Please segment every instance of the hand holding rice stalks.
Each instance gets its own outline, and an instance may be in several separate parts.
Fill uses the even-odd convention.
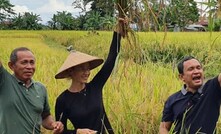
[[[126,38],[127,43],[125,51],[126,51],[126,57],[133,59],[135,62],[140,60],[143,56],[142,49],[137,42],[136,36],[134,31],[130,28],[129,23],[130,22],[129,18],[131,19],[135,17],[132,13],[132,6],[134,1],[132,0],[114,0],[116,7],[116,8],[118,12],[118,23],[116,26],[116,31],[119,32],[122,36],[122,37]]]
[[[128,5],[129,5],[128,1],[130,0],[115,0],[115,4],[118,12],[118,16],[119,18],[118,23],[116,27],[117,27],[116,29],[120,32],[123,37],[128,36],[128,30],[129,28],[128,23],[128,19],[127,15],[126,15],[129,9]]]

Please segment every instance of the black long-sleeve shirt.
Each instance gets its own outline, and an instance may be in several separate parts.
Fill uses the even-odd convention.
[[[115,64],[116,58],[120,49],[120,43],[121,37],[118,33],[114,32],[112,41],[107,59],[101,69],[92,80],[88,83],[86,85],[85,89],[79,92],[75,93],[68,91],[70,90],[65,90],[64,92],[60,94],[56,101],[55,112],[56,120],[62,119],[61,120],[61,121],[64,125],[64,134],[75,134],[77,129],[80,128],[86,128],[98,131],[98,133],[104,134],[106,133],[113,134],[114,132],[108,119],[104,108],[102,96],[102,91],[103,87],[110,75],[113,69]],[[68,130],[67,127],[67,119],[69,119],[74,126],[75,130]]]

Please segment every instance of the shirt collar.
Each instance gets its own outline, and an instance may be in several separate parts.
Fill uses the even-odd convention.
[[[13,74],[14,78],[15,78],[19,85],[25,86],[25,83],[20,80]],[[31,83],[29,84],[28,89],[30,87],[35,83],[33,79],[31,79]]]
[[[181,90],[182,94],[185,95],[189,92],[186,90],[186,86],[184,85]],[[204,84],[196,91],[201,94],[204,86]]]

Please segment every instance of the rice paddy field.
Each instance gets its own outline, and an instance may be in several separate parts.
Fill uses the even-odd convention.
[[[113,128],[117,134],[157,134],[162,114],[163,105],[168,96],[181,89],[182,83],[178,78],[176,66],[177,62],[184,56],[188,55],[192,55],[198,58],[203,63],[205,71],[206,79],[216,76],[221,72],[221,33],[197,32],[199,33],[185,32],[170,32],[166,33],[160,32],[141,32],[135,34],[137,41],[134,45],[128,44],[127,39],[122,39],[122,44],[120,53],[116,63],[114,71],[104,87],[103,98],[106,111]],[[74,49],[83,52],[100,57],[105,59],[108,53],[109,46],[112,38],[112,32],[99,31],[94,33],[83,31],[0,31],[0,59],[5,67],[9,70],[7,63],[11,52],[15,47],[25,46],[31,49],[34,53],[36,57],[36,72],[33,79],[41,82],[47,87],[52,114],[54,115],[54,109],[56,97],[70,85],[70,80],[56,80],[54,77],[59,68],[69,53],[65,47],[72,45]],[[91,71],[91,79],[99,71],[100,67]],[[221,134],[221,119],[218,123],[217,132]],[[50,134],[50,132],[42,129],[44,134]],[[74,127],[69,125],[70,128]]]

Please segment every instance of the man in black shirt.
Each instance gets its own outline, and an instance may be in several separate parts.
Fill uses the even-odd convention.
[[[167,134],[170,130],[173,123],[174,125],[173,132],[178,133],[187,134],[185,133],[191,134],[200,133],[207,134],[211,134],[215,132],[216,124],[218,120],[220,108],[221,98],[221,74],[209,80],[204,84],[204,77],[202,65],[200,63],[197,59],[191,56],[187,56],[178,64],[179,78],[185,83],[181,90],[175,93],[169,97],[165,103],[162,119],[160,126],[160,134]]]

